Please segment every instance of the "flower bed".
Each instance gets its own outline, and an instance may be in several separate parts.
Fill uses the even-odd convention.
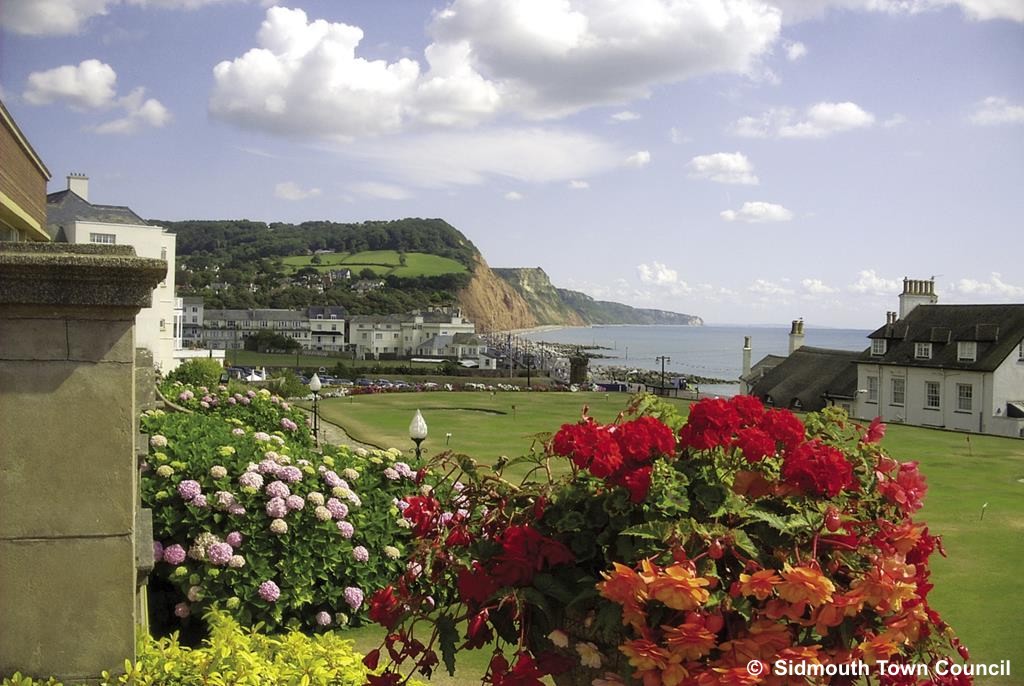
[[[546,675],[577,683],[707,686],[798,683],[846,683],[843,677],[784,676],[773,671],[779,661],[841,672],[841,665],[862,664],[876,676],[879,663],[933,666],[951,654],[967,659],[967,651],[928,603],[930,554],[942,548],[925,524],[912,519],[927,489],[915,463],[898,463],[878,446],[885,426],[860,427],[835,410],[809,415],[805,424],[788,411],[765,409],[755,398],[733,398],[695,403],[685,424],[672,408],[649,398],[638,399],[630,416],[604,426],[585,416],[578,424],[563,425],[542,450],[519,460],[533,466],[523,483],[512,484],[476,468],[469,458],[438,457],[433,467],[446,475],[432,491],[405,499],[404,517],[410,521],[417,543],[409,566],[398,582],[372,595],[369,616],[390,630],[381,648],[366,657],[369,666],[388,661],[385,671],[368,679],[377,686],[402,683],[401,664],[428,675],[442,662],[452,672],[455,652],[497,644],[482,683],[535,686]],[[942,677],[932,669],[929,677],[879,675],[879,684],[971,683],[969,677]],[[569,461],[570,475],[555,479],[551,466],[557,461]]]
[[[401,517],[397,499],[416,489],[413,470],[396,451],[369,451],[327,447],[320,453],[312,450],[302,417],[265,391],[244,396],[246,404],[221,391],[215,404],[202,398],[210,394],[180,386],[177,395],[183,403],[205,403],[196,414],[149,412],[141,419],[144,430],[150,434],[150,451],[142,470],[141,489],[143,505],[153,509],[156,567],[152,575],[175,588],[174,613],[181,621],[215,603],[249,626],[262,621],[270,630],[282,625],[320,630],[361,620],[365,615],[364,599],[404,569],[403,556],[409,542],[408,523]]]

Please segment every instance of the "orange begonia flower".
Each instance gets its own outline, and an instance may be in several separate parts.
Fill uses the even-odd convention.
[[[773,569],[763,569],[749,575],[744,573],[739,574],[740,587],[740,591],[743,595],[756,597],[759,600],[764,600],[773,593],[773,588],[783,580],[777,575]]]
[[[663,574],[649,584],[649,595],[672,609],[687,611],[694,610],[709,599],[709,592],[704,588],[710,584],[708,579],[696,577],[688,566],[676,564],[665,569]]]
[[[642,608],[648,597],[647,585],[642,577],[634,570],[616,562],[611,573],[603,572],[604,581],[597,584],[597,590],[604,597],[622,606],[622,620],[624,625],[631,625],[640,630],[646,623],[646,614]]]
[[[884,633],[876,636],[869,635],[858,647],[861,659],[866,663],[870,665],[874,665],[880,660],[887,660],[894,654],[898,652],[898,648],[896,644],[888,633]]]
[[[711,651],[716,645],[716,635],[706,628],[703,618],[696,617],[677,627],[665,626],[660,627],[665,631],[665,644],[674,660],[697,660]]]
[[[832,599],[832,594],[835,590],[834,584],[818,570],[808,566],[791,567],[787,562],[782,573],[784,580],[777,587],[777,591],[782,598],[792,603],[806,602],[815,607]]]
[[[620,652],[627,656],[629,663],[639,671],[654,670],[663,670],[669,664],[670,656],[664,648],[646,639],[637,639],[623,643],[619,648]]]

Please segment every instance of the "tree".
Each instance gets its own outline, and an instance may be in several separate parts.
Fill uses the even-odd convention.
[[[301,344],[294,339],[276,332],[268,329],[264,329],[245,338],[245,349],[262,353],[273,352],[282,352],[291,353],[301,348]]]

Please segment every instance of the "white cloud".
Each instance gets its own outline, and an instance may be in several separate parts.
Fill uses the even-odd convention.
[[[349,191],[357,195],[365,197],[387,200],[403,200],[411,198],[412,194],[407,189],[396,185],[377,182],[362,182],[352,184],[347,187]]]
[[[79,109],[96,109],[111,106],[116,95],[116,73],[111,66],[96,59],[83,60],[79,65],[65,65],[41,72],[33,72],[27,77],[28,85],[24,95],[26,101],[34,105],[44,105],[60,101]]]
[[[78,33],[90,17],[107,14],[110,0],[4,0],[0,5],[0,26],[15,33],[34,36],[68,35]]]
[[[518,201],[523,199],[525,197],[521,193],[514,191],[509,191],[503,195],[505,200],[514,201]]]
[[[1016,0],[772,0],[772,4],[781,9],[785,23],[790,24],[808,19],[822,16],[828,9],[882,12],[893,14],[913,14],[941,9],[947,7],[958,7],[969,19],[978,21],[1004,19],[1024,22],[1024,4]]]
[[[678,272],[655,260],[651,265],[645,263],[637,266],[637,270],[640,281],[645,284],[662,285],[679,283]]]
[[[808,108],[802,118],[797,117],[795,111],[790,108],[776,108],[770,109],[758,117],[743,117],[733,125],[732,130],[736,135],[754,138],[776,137],[785,138],[823,138],[833,134],[872,126],[876,118],[853,102],[842,102],[838,103],[820,102]]]
[[[128,135],[135,133],[144,128],[161,128],[171,121],[171,115],[164,105],[157,100],[152,98],[144,99],[145,89],[140,87],[135,89],[132,93],[118,100],[118,105],[126,111],[126,116],[98,125],[93,129],[96,133]]]
[[[777,283],[763,279],[756,279],[746,290],[764,296],[785,296],[795,294],[792,289]]]
[[[753,166],[746,156],[739,152],[733,153],[718,153],[694,157],[688,164],[690,170],[689,177],[707,179],[721,183],[755,185],[759,183],[757,176],[753,173]]]
[[[672,143],[677,145],[689,142],[692,140],[689,136],[684,135],[682,131],[676,127],[671,127],[669,133],[669,138]]]
[[[986,98],[975,106],[974,112],[970,116],[970,121],[975,124],[985,126],[1008,124],[1019,124],[1024,123],[1024,105],[1011,104],[1006,98],[992,96]]]
[[[904,125],[908,120],[906,116],[900,113],[896,113],[882,123],[882,126],[886,128],[893,128]]]
[[[896,297],[902,290],[902,284],[900,280],[896,279],[890,279],[879,276],[873,269],[858,271],[858,279],[853,283],[848,285],[847,288],[852,293]]]
[[[975,296],[990,296],[1000,298],[1019,298],[1024,297],[1024,286],[1010,284],[1004,281],[1000,273],[993,272],[987,281],[982,281],[966,278],[961,279],[952,284],[952,289],[958,293]]]
[[[721,217],[727,221],[742,221],[750,223],[782,222],[791,220],[794,215],[791,211],[780,205],[766,202],[756,201],[744,203],[740,210],[727,210],[720,213]]]
[[[446,132],[378,138],[344,146],[344,154],[383,169],[409,183],[424,187],[438,187],[479,184],[492,177],[503,177],[526,183],[568,182],[573,179],[585,178],[622,166],[625,154],[622,150],[588,134],[557,129],[527,128],[523,129],[489,129],[466,132]]]
[[[531,117],[562,116],[594,105],[623,103],[647,96],[654,86],[712,73],[751,73],[779,35],[780,21],[778,10],[749,0],[724,3],[717,0],[681,3],[663,0],[624,3],[607,0],[453,0],[437,14],[430,29],[437,43],[468,42],[476,70],[500,84],[506,108]]]
[[[650,152],[645,150],[643,151],[639,151],[629,156],[625,161],[626,166],[637,168],[643,167],[650,163],[651,157]]]
[[[322,191],[318,188],[302,189],[299,185],[291,181],[276,184],[274,192],[275,197],[286,200],[293,201],[297,201],[319,196]]]
[[[812,295],[824,295],[837,293],[838,289],[829,286],[820,280],[818,279],[805,278],[800,282],[806,292]]]
[[[807,55],[807,47],[801,42],[787,42],[784,46],[786,57],[789,61],[796,61]]]
[[[590,188],[590,184],[584,180],[570,180],[568,187],[574,190],[585,190]]]
[[[621,111],[611,115],[610,118],[613,122],[619,123],[638,120],[642,117],[638,113],[627,110],[625,111]]]

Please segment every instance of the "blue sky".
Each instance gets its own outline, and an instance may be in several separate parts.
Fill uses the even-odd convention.
[[[61,190],[70,171],[89,174],[91,201],[129,205],[146,218],[364,221],[412,216],[443,217],[470,237],[492,266],[541,266],[556,284],[610,300],[695,314],[715,323],[778,323],[801,317],[814,326],[874,327],[894,308],[902,277],[936,279],[941,302],[1024,302],[1019,240],[1024,201],[1024,4],[1021,0],[478,0],[304,0],[279,5],[253,0],[5,0],[0,6],[0,95],[54,175],[50,190]]]

